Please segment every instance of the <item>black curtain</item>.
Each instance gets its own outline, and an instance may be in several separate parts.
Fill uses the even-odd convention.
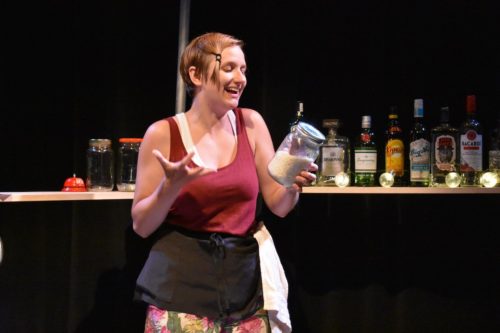
[[[410,131],[413,98],[424,98],[427,126],[437,125],[439,106],[450,105],[455,127],[465,118],[465,95],[478,95],[478,116],[485,129],[485,145],[498,113],[500,88],[499,5],[494,1],[297,1],[248,1],[240,2],[191,0],[190,37],[209,31],[221,31],[245,40],[249,83],[240,105],[258,110],[267,121],[276,146],[281,142],[294,115],[296,100],[304,101],[305,120],[320,128],[324,118],[340,118],[343,124],[340,133],[353,139],[359,129],[362,114],[372,115],[377,136],[382,140],[389,105],[398,105],[404,132]],[[262,207],[261,215],[272,232],[289,279],[292,322],[296,332],[498,332],[500,256],[495,208],[499,199],[495,196],[348,196],[304,195],[296,209],[286,219],[279,219]],[[174,113],[177,60],[179,1],[150,2],[138,1],[70,1],[11,2],[3,5],[2,20],[4,24],[2,60],[0,133],[4,136],[0,167],[0,191],[60,190],[65,179],[73,174],[85,177],[85,151],[89,138],[106,137],[116,144],[119,137],[141,137],[150,123]],[[142,330],[144,307],[131,301],[132,284],[150,245],[130,231],[130,202],[108,202],[5,204],[0,205],[0,234],[5,246],[5,258],[0,267],[0,332],[97,332],[109,329],[134,332]]]

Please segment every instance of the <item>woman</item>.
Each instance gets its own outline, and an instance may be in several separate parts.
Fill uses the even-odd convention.
[[[193,100],[190,109],[184,113],[155,122],[146,131],[139,155],[135,195],[132,208],[133,226],[136,233],[143,237],[154,236],[155,242],[137,282],[137,296],[149,304],[146,322],[146,332],[180,332],[184,330],[215,332],[269,332],[269,318],[263,307],[263,295],[259,264],[258,245],[252,235],[256,228],[255,214],[257,196],[260,190],[265,203],[274,214],[284,218],[297,202],[302,186],[310,184],[316,177],[310,172],[318,168],[312,163],[309,171],[301,171],[292,187],[286,188],[274,181],[268,174],[267,167],[274,154],[274,148],[268,128],[259,113],[250,109],[238,108],[239,99],[247,83],[245,57],[242,49],[243,43],[233,37],[219,33],[207,33],[192,40],[183,52],[180,65],[180,73]]]

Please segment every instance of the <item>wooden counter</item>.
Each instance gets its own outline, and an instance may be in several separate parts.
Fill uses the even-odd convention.
[[[67,201],[90,200],[128,200],[133,199],[134,192],[122,192],[118,191],[102,192],[73,192],[51,191],[41,192],[0,192],[0,202],[20,202],[43,201]]]

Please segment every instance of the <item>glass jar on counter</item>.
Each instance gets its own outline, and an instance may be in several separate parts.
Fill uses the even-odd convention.
[[[89,139],[89,146],[87,150],[87,172],[86,185],[88,191],[112,191],[114,187],[114,154],[112,148],[112,143],[110,139]]]
[[[120,138],[119,141],[118,157],[117,174],[117,187],[118,191],[131,192],[135,191],[135,183],[136,179],[137,165],[139,150],[141,144],[143,140],[142,138]]]
[[[321,132],[311,125],[304,122],[299,122],[291,130],[280,145],[273,158],[268,166],[268,171],[272,178],[286,187],[292,186],[295,182],[295,178],[302,170],[306,170],[311,162],[315,161],[319,153],[320,146],[324,142],[325,137]]]

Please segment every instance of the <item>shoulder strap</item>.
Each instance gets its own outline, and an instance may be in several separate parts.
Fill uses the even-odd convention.
[[[192,160],[197,166],[205,167],[205,165],[198,153],[191,136],[185,113],[182,112],[175,115],[175,119],[178,125],[181,139],[185,148],[187,152],[195,151]]]

